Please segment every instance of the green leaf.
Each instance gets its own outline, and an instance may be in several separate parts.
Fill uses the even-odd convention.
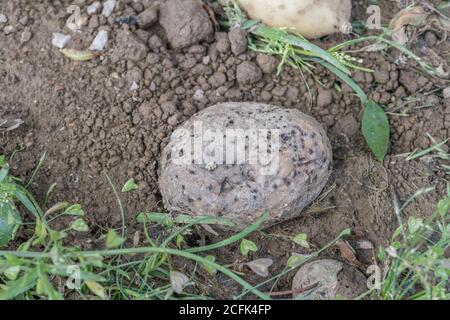
[[[5,246],[13,239],[18,229],[22,223],[21,219],[15,206],[13,202],[6,193],[0,191],[0,247]]]
[[[36,239],[34,240],[32,244],[35,245],[37,245],[44,244],[45,240],[47,237],[48,233],[45,225],[40,218],[36,220],[35,233]]]
[[[378,257],[381,262],[384,262],[386,259],[386,252],[384,247],[380,247],[378,253]]]
[[[203,268],[209,273],[212,275],[213,275],[217,273],[217,269],[209,264],[205,263],[202,263]],[[214,263],[216,259],[214,256],[210,255],[209,255],[205,257],[205,260],[209,261],[207,262],[212,262]]]
[[[72,223],[71,228],[72,229],[79,232],[88,232],[89,230],[89,228],[85,221],[82,219],[78,219]]]
[[[179,233],[176,237],[176,239],[175,243],[177,248],[181,249],[183,242],[185,241],[183,236],[180,234]]]
[[[362,131],[368,145],[377,159],[382,163],[386,155],[388,149],[390,136],[390,132],[389,121],[383,109],[379,105],[372,101],[368,101],[364,107],[364,113],[362,123]]]
[[[0,183],[4,181],[8,176],[9,172],[9,166],[10,165],[6,164],[2,166],[0,172]]]
[[[4,270],[4,274],[8,280],[16,280],[21,270],[21,266],[19,265],[15,266],[12,266]]]
[[[259,20],[246,20],[240,27],[241,29],[246,30],[247,30],[258,24],[261,21]]]
[[[302,264],[310,258],[310,256],[308,255],[304,255],[296,253],[293,253],[287,262],[287,266],[290,268],[296,267]]]
[[[36,292],[40,295],[46,295],[49,299],[50,300],[63,300],[63,298],[60,293],[56,291],[56,290],[46,275],[42,272],[39,272],[39,277],[36,284]]]
[[[307,235],[305,233],[301,233],[299,234],[293,238],[293,243],[294,241],[297,245],[298,244],[303,247],[308,248],[310,247],[308,242],[307,239]]]
[[[242,255],[247,256],[250,251],[255,252],[258,250],[256,244],[252,241],[245,239],[243,239],[240,244],[240,251]]]
[[[119,247],[123,244],[125,240],[117,234],[115,230],[111,229],[108,232],[106,240],[106,245],[108,249],[116,248]]]
[[[443,199],[439,201],[437,207],[438,212],[442,218],[443,217],[450,211],[450,198],[446,198],[448,199]]]
[[[47,216],[64,209],[70,204],[66,202],[59,202],[50,208],[45,212],[45,216]]]
[[[10,300],[29,290],[35,286],[37,281],[38,275],[36,268],[30,270],[17,280],[12,281],[8,281],[5,286],[2,287],[2,290],[0,290],[0,300]]]
[[[4,155],[0,155],[0,167],[2,167],[6,162],[6,157]]]
[[[105,300],[107,297],[105,290],[105,289],[102,285],[95,281],[88,280],[84,282],[90,290],[92,292],[100,298]]]
[[[130,178],[125,184],[122,189],[122,192],[125,193],[139,189],[138,188],[138,186],[133,178]]]
[[[64,214],[72,216],[84,216],[85,214],[84,210],[82,209],[80,204],[74,204],[65,210]]]
[[[423,219],[412,217],[410,217],[408,221],[408,230],[410,234],[414,234],[418,231],[420,230],[420,229],[423,225]]]

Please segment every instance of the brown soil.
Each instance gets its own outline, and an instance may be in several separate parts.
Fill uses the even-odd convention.
[[[141,211],[163,211],[158,186],[159,155],[174,128],[198,111],[218,102],[233,101],[256,101],[300,110],[315,117],[326,129],[332,144],[334,156],[334,170],[323,199],[315,204],[300,217],[251,236],[261,249],[253,257],[271,257],[275,262],[271,270],[274,274],[283,268],[291,252],[308,253],[285,238],[301,232],[307,233],[314,248],[319,248],[334,238],[345,228],[352,228],[352,240],[368,240],[376,246],[386,245],[398,224],[393,209],[394,194],[402,203],[421,187],[437,186],[435,191],[423,196],[405,211],[405,215],[427,216],[445,191],[445,176],[438,171],[436,162],[426,158],[407,162],[402,154],[432,146],[427,133],[440,142],[450,135],[450,106],[444,103],[441,90],[449,85],[440,80],[430,78],[414,68],[414,63],[396,65],[397,52],[360,54],[365,66],[377,70],[374,74],[355,72],[354,78],[374,100],[387,107],[393,132],[389,154],[382,165],[373,159],[359,130],[362,107],[347,87],[319,67],[315,72],[323,86],[306,74],[309,92],[298,71],[287,69],[279,76],[258,72],[270,70],[270,60],[248,51],[237,56],[233,54],[225,32],[216,32],[215,39],[177,51],[170,48],[160,26],[156,25],[145,30],[113,23],[116,17],[134,15],[142,11],[145,5],[132,1],[120,1],[113,15],[108,20],[98,15],[89,21],[83,32],[74,36],[71,46],[79,49],[88,47],[100,27],[109,31],[108,49],[102,58],[82,63],[70,61],[51,45],[52,32],[70,33],[64,25],[67,18],[66,9],[73,1],[45,1],[18,0],[0,2],[0,13],[6,14],[16,31],[8,35],[0,31],[0,118],[20,118],[25,122],[18,130],[0,134],[0,154],[12,155],[17,149],[12,162],[14,174],[23,178],[30,177],[43,153],[48,154],[30,189],[41,199],[52,183],[58,183],[49,205],[62,201],[82,204],[88,214],[91,233],[81,238],[73,234],[69,240],[86,248],[95,247],[97,238],[107,229],[120,226],[120,215],[114,195],[105,177],[106,172],[118,187],[132,176],[139,184],[139,191],[121,195],[125,205],[127,230],[130,239],[141,226],[136,224],[135,215]],[[440,41],[440,34],[427,30],[417,41],[418,54],[431,47],[444,57],[449,47],[448,43]],[[144,58],[140,59],[142,52],[124,52],[118,35],[120,29],[130,29],[145,43]],[[208,289],[208,293],[220,297],[231,297],[235,288],[231,281],[218,275],[215,279],[203,279],[206,288],[215,283],[221,285],[214,289]],[[239,260],[237,246],[231,246],[216,252],[219,262],[232,263]],[[318,42],[324,48],[349,36],[337,35]],[[366,265],[373,261],[373,254],[357,250],[357,258]],[[293,274],[280,280],[275,290],[289,290]],[[366,0],[354,7],[355,18],[364,19]],[[322,256],[344,260],[337,248],[332,248]],[[388,15],[399,10],[394,1],[382,11]],[[242,62],[253,62],[244,68],[245,75],[236,74]],[[247,280],[257,283],[262,279],[248,274]],[[129,90],[134,81],[139,85],[139,90]],[[74,1],[83,7],[92,1]],[[31,32],[31,39],[27,40],[23,32]],[[408,111],[407,117],[398,114],[403,111]],[[255,68],[257,60],[263,65]],[[215,241],[207,235],[206,241]]]

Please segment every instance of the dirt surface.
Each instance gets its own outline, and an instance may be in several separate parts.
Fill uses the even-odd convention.
[[[316,118],[326,129],[333,148],[333,173],[322,197],[300,217],[251,236],[261,249],[253,257],[270,257],[276,262],[270,269],[273,273],[281,271],[292,252],[309,253],[286,238],[302,232],[307,233],[313,249],[321,247],[337,236],[345,227],[353,230],[352,241],[367,240],[375,246],[386,245],[398,224],[393,209],[394,197],[401,203],[423,187],[435,186],[436,190],[423,196],[405,211],[405,215],[427,216],[444,193],[446,177],[438,168],[439,163],[427,157],[414,161],[406,161],[404,154],[431,146],[427,133],[440,142],[450,135],[450,103],[443,98],[442,89],[448,86],[448,82],[428,77],[411,62],[396,64],[398,53],[361,53],[365,67],[374,68],[375,73],[354,72],[354,78],[374,100],[384,105],[389,113],[392,131],[389,155],[382,165],[373,159],[359,130],[362,109],[358,99],[351,94],[351,90],[318,66],[315,75],[322,83],[305,74],[310,92],[298,71],[287,69],[279,76],[274,75],[276,63],[272,58],[245,51],[245,35],[240,32],[215,31],[215,35],[198,44],[175,50],[169,44],[163,27],[148,13],[149,23],[138,25],[120,25],[114,22],[116,18],[137,15],[154,5],[155,1],[119,1],[114,13],[107,19],[99,13],[90,16],[85,13],[89,0],[66,1],[0,0],[0,11],[9,20],[0,26],[0,118],[24,120],[24,124],[11,132],[0,132],[0,154],[13,155],[13,174],[25,178],[30,177],[44,152],[46,157],[30,188],[41,200],[52,183],[57,184],[48,205],[61,201],[80,203],[87,212],[91,233],[86,236],[71,235],[69,240],[85,248],[95,248],[97,238],[109,228],[120,226],[120,216],[116,200],[105,174],[119,187],[132,176],[139,183],[139,191],[121,195],[126,211],[127,234],[131,240],[134,232],[142,227],[135,222],[136,213],[142,211],[164,211],[158,187],[158,174],[160,154],[174,129],[195,113],[218,102],[235,101],[263,102],[287,108],[295,108]],[[107,30],[109,34],[107,49],[100,58],[82,63],[69,60],[51,45],[52,32],[61,32],[72,35],[71,48],[87,49],[99,30]],[[449,45],[441,33],[429,29],[418,37],[415,52],[424,56],[431,49],[448,61]],[[218,297],[232,297],[236,289],[230,280],[219,275],[202,279],[206,293]],[[78,4],[87,19],[81,33],[72,33],[64,26],[69,16],[65,9],[72,4]],[[233,263],[239,260],[237,246],[230,246],[215,253],[221,263]],[[354,1],[354,19],[365,19],[366,1]],[[383,23],[399,10],[394,2],[387,2],[383,6]],[[350,37],[344,35],[336,35],[316,42],[325,48]],[[374,251],[357,250],[356,255],[363,264],[372,264]],[[276,290],[289,290],[293,274],[278,281]],[[339,250],[334,246],[322,256],[343,260]],[[245,279],[257,283],[262,279],[248,273]],[[217,240],[207,235],[206,242]]]

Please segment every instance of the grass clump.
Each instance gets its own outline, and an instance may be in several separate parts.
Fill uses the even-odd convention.
[[[0,190],[2,198],[0,209],[0,247],[4,247],[12,240],[19,227],[33,226],[32,235],[22,244],[13,243],[16,249],[0,251],[0,299],[63,299],[74,295],[79,299],[90,299],[94,297],[105,299],[170,299],[176,293],[179,298],[204,299],[205,297],[198,296],[191,290],[183,291],[194,276],[181,276],[173,264],[173,257],[182,257],[202,266],[206,269],[222,273],[239,283],[244,289],[262,299],[271,298],[249,284],[231,270],[217,263],[209,257],[204,257],[199,254],[238,242],[259,228],[267,218],[266,213],[252,225],[235,235],[219,242],[204,247],[183,248],[184,235],[192,226],[218,222],[210,217],[189,218],[185,215],[167,224],[168,220],[161,221],[160,227],[165,228],[167,236],[154,239],[148,233],[147,224],[156,218],[161,219],[162,214],[140,214],[138,219],[143,225],[146,246],[127,246],[123,225],[121,233],[109,229],[100,239],[99,243],[104,243],[104,247],[97,250],[85,250],[64,241],[70,233],[85,233],[89,231],[89,225],[84,221],[85,212],[79,204],[57,203],[44,213],[32,195],[21,185],[19,180],[11,176],[4,157],[1,157],[2,163],[0,171]],[[15,204],[19,204],[33,214],[36,222],[23,224]],[[52,226],[52,222],[64,216],[71,220],[68,227],[62,230],[55,230]],[[124,216],[123,207],[116,191],[122,218]],[[186,278],[190,281],[180,281]]]
[[[450,185],[449,183],[447,194],[437,205],[435,212],[425,219],[410,217],[407,222],[403,223],[401,216],[402,211],[417,197],[432,190],[428,189],[420,190],[401,207],[396,201],[394,206],[400,225],[395,232],[388,248],[380,248],[378,258],[387,268],[384,273],[382,281],[379,286],[375,286],[376,292],[372,298],[386,300],[450,300],[450,260],[447,255],[450,244]]]

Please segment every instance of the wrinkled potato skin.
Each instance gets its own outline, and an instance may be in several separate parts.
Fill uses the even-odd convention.
[[[238,2],[247,12],[252,19],[259,19],[266,24],[272,27],[285,27],[297,32],[307,38],[315,38],[335,33],[350,25],[351,9],[351,0],[238,0]]]

